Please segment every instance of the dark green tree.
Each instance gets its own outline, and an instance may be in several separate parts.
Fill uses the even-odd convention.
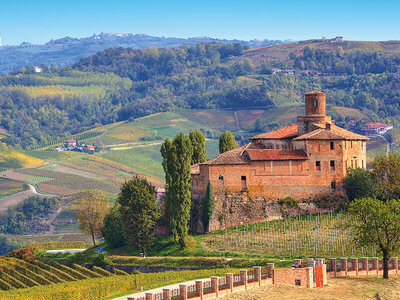
[[[206,161],[207,157],[207,151],[205,147],[205,137],[203,133],[198,129],[194,129],[196,130],[192,130],[189,132],[189,136],[192,146],[193,150],[191,162],[191,165],[198,163],[201,163]]]
[[[220,154],[230,150],[234,149],[238,147],[234,136],[230,131],[227,130],[220,136],[219,141],[219,152]]]
[[[211,185],[209,181],[208,184],[205,196],[203,207],[203,222],[204,230],[205,232],[209,231],[209,223],[211,219],[214,209],[215,206],[213,193]]]
[[[382,187],[382,192],[385,199],[388,200],[394,198],[398,199],[400,196],[400,154],[393,154],[389,152],[387,156],[377,156],[374,160],[371,165],[372,170],[373,173],[379,181]]]
[[[357,242],[359,246],[376,246],[381,252],[383,256],[383,279],[389,279],[389,260],[394,253],[400,249],[400,201],[392,199],[384,202],[375,198],[362,198],[360,199],[355,199],[349,206],[349,212],[351,217],[344,225],[352,230],[352,232],[355,242]]]
[[[145,256],[146,250],[150,247],[153,241],[153,230],[161,216],[159,206],[156,197],[156,192],[155,187],[144,178],[136,176],[131,180],[127,181],[122,184],[117,200],[119,207],[119,211],[122,217],[123,231],[129,245],[142,251]]]
[[[347,174],[344,180],[344,187],[350,202],[357,198],[374,197],[378,197],[380,193],[379,181],[373,173],[367,170],[360,168],[354,169],[349,169]]]
[[[103,224],[102,232],[105,242],[112,247],[118,247],[126,244],[126,240],[123,234],[121,234],[123,231],[123,227],[122,216],[119,210],[118,204],[115,204],[107,213],[104,219]]]
[[[168,210],[169,224],[171,230],[175,241],[179,243],[183,249],[186,246],[188,230],[188,224],[190,217],[191,198],[190,189],[190,170],[193,150],[190,138],[181,133],[172,140],[166,139],[161,148],[161,152],[163,159],[162,163],[165,173]]]

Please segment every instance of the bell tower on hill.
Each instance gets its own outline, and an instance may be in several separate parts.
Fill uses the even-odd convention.
[[[316,129],[315,124],[320,124],[320,127],[325,127],[326,123],[331,124],[332,122],[331,117],[326,115],[326,94],[322,92],[317,91],[313,91],[305,94],[305,98],[306,116],[298,116],[298,130],[300,135],[310,132]]]

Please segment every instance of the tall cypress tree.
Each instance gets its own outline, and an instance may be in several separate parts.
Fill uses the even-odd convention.
[[[172,140],[166,139],[161,148],[161,152],[163,159],[162,164],[165,172],[167,197],[169,224],[175,241],[179,243],[183,249],[186,245],[188,230],[188,222],[190,218],[191,195],[190,192],[190,171],[193,150],[191,142],[188,136],[181,133]]]
[[[189,137],[191,141],[193,149],[192,159],[191,164],[201,163],[206,161],[207,157],[207,152],[205,148],[205,137],[203,133],[198,129],[196,129],[189,132]]]
[[[234,149],[238,147],[234,136],[230,131],[227,130],[220,136],[219,141],[219,152],[220,154],[230,150]]]
[[[209,229],[209,223],[213,213],[214,209],[214,198],[211,184],[208,181],[208,184],[207,188],[203,205],[203,222],[204,230],[206,233]]]

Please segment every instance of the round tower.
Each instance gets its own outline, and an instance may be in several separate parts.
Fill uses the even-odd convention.
[[[325,116],[326,114],[326,94],[322,92],[318,91],[313,91],[305,94],[306,116]]]

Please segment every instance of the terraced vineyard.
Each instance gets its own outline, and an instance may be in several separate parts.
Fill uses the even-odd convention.
[[[39,261],[27,262],[26,261],[14,258],[0,258],[0,289],[5,290],[11,290],[58,283],[62,283],[79,280],[93,278],[97,278],[116,275],[97,267],[95,267],[91,270],[79,265],[74,264],[72,267],[70,267],[56,263],[52,266]]]

